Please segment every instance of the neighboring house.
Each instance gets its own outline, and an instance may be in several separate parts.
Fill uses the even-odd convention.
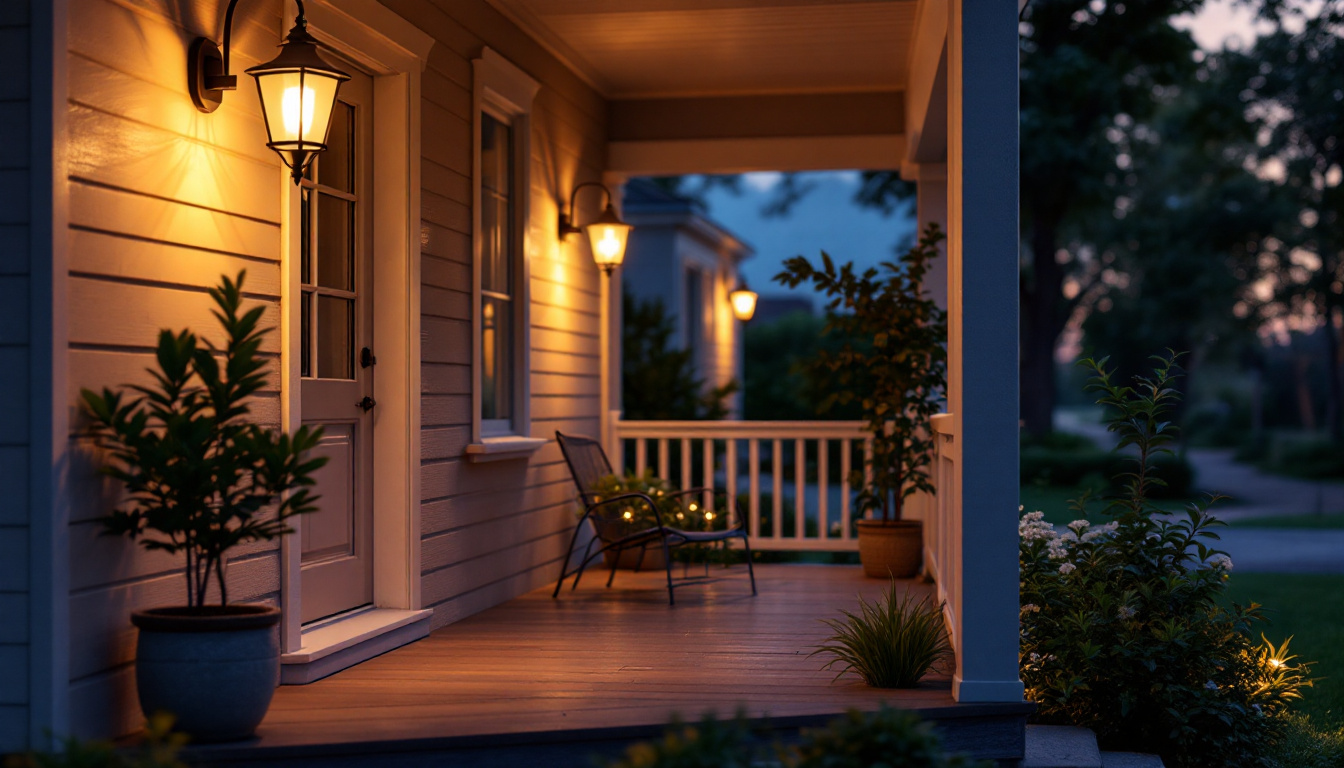
[[[624,219],[633,226],[622,271],[622,288],[639,300],[660,302],[675,322],[674,346],[690,351],[697,375],[708,389],[743,380],[742,323],[734,315],[728,295],[740,285],[739,264],[754,254],[750,246],[715,222],[698,212],[692,200],[670,194],[647,180],[635,179],[624,185]],[[730,417],[735,418],[741,414],[741,393],[731,399]]]
[[[798,314],[812,316],[816,315],[815,303],[809,298],[781,295],[763,295],[759,297],[753,321],[761,325],[770,324],[788,316]]]
[[[947,216],[950,292],[950,425],[938,475],[946,505],[938,575],[958,653],[952,693],[961,701],[1019,701],[1017,597],[1017,4],[1000,0],[890,0],[850,3],[797,0],[306,0],[311,31],[354,77],[342,90],[332,150],[319,159],[319,175],[297,187],[267,143],[256,91],[242,70],[272,57],[296,10],[291,0],[245,0],[237,6],[231,68],[241,82],[213,114],[199,112],[186,92],[188,49],[199,35],[220,42],[225,0],[8,0],[0,5],[0,44],[8,74],[0,84],[0,386],[8,406],[0,417],[0,752],[39,742],[49,733],[112,737],[136,727],[131,609],[180,601],[178,562],[97,534],[117,491],[96,475],[77,406],[79,389],[141,381],[159,328],[213,329],[205,288],[246,267],[249,299],[264,304],[276,374],[253,411],[269,427],[326,424],[324,508],[283,544],[250,546],[230,563],[231,597],[281,605],[285,679],[300,682],[352,664],[554,580],[573,526],[571,483],[552,436],[556,430],[607,435],[619,404],[619,272],[608,282],[581,237],[560,238],[556,221],[577,183],[664,174],[895,167],[920,184],[920,217]],[[366,605],[371,610],[311,632],[314,619]],[[580,196],[579,224],[596,217],[598,200]]]

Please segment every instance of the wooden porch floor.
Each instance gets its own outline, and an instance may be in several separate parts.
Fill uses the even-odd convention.
[[[246,745],[197,748],[209,764],[233,764],[237,758],[293,758],[328,750],[365,752],[397,742],[402,749],[441,750],[458,746],[640,738],[657,733],[675,713],[693,720],[709,709],[727,718],[740,708],[750,717],[797,725],[820,722],[850,707],[876,708],[882,701],[937,717],[975,716],[985,706],[955,704],[946,674],[931,676],[916,690],[874,690],[849,675],[833,682],[834,673],[821,670],[822,658],[807,655],[829,632],[819,620],[856,606],[859,593],[870,599],[881,593],[886,582],[864,578],[858,566],[757,565],[758,596],[752,598],[744,567],[710,569],[723,577],[707,585],[678,588],[676,607],[669,607],[661,573],[618,573],[613,588],[604,588],[605,571],[589,572],[577,592],[564,591],[552,600],[549,586],[432,633],[429,637],[312,684],[280,687],[256,740]],[[905,588],[927,593],[927,584],[903,582]]]

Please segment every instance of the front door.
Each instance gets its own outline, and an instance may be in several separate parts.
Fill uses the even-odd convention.
[[[324,436],[315,453],[328,457],[328,463],[316,474],[319,510],[303,517],[301,528],[301,618],[306,623],[370,604],[373,598],[372,544],[373,454],[372,427],[376,412],[375,362],[372,351],[371,178],[372,81],[344,62],[341,67],[354,75],[342,87],[331,125],[327,150],[317,157],[301,186],[301,315],[302,421],[323,427]]]

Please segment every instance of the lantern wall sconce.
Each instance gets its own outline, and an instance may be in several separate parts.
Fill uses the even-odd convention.
[[[576,213],[575,203],[578,192],[586,187],[599,187],[606,196],[607,203],[604,211],[592,223],[578,227],[563,210],[560,214],[559,221],[559,235],[561,239],[578,232],[586,232],[590,241],[594,260],[608,277],[623,261],[629,234],[633,227],[620,219],[614,208],[610,191],[605,185],[598,182],[584,182],[575,187],[570,198],[568,210],[571,215]]]
[[[739,321],[746,322],[753,318],[758,298],[758,294],[747,287],[744,279],[736,289],[729,293],[729,298],[734,315]]]
[[[327,135],[341,82],[351,79],[349,75],[325,61],[318,52],[317,40],[309,34],[302,0],[295,0],[298,11],[294,26],[274,60],[245,70],[256,80],[268,137],[268,147],[277,152],[291,171],[295,185],[299,183],[313,157],[326,149]],[[225,14],[222,51],[212,40],[202,37],[193,41],[188,58],[188,86],[193,102],[201,112],[212,113],[222,102],[225,91],[237,89],[237,76],[230,73],[229,64],[233,19],[238,0],[230,0]]]

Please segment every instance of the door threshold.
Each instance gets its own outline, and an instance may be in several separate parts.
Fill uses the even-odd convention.
[[[367,608],[350,612],[317,622],[303,628],[301,646],[297,651],[281,655],[281,685],[300,685],[312,682],[429,635],[431,609],[413,610]]]

